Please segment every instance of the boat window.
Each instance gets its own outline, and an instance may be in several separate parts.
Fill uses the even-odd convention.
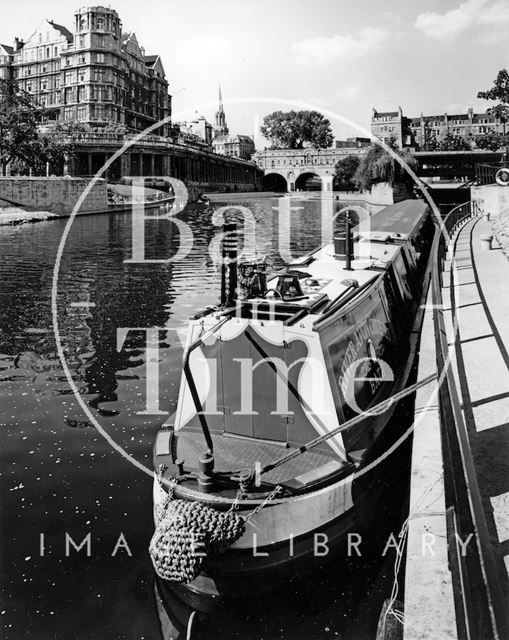
[[[408,313],[408,309],[402,296],[395,277],[392,265],[387,273],[387,277],[384,280],[384,291],[386,299],[390,324],[394,331],[395,335],[400,335],[405,330],[406,320]]]
[[[411,245],[414,251],[418,268],[420,269],[428,254],[430,249],[431,241],[435,226],[431,215],[428,215],[415,236],[412,240]]]
[[[395,278],[398,284],[398,287],[404,299],[408,301],[412,298],[410,287],[408,283],[407,276],[407,272],[408,268],[405,264],[401,251],[400,251],[393,261],[392,265]]]

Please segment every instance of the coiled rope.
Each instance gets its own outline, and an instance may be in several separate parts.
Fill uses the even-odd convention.
[[[228,512],[219,512],[198,501],[188,501],[180,499],[173,499],[174,481],[159,513],[159,521],[149,547],[149,551],[154,568],[158,576],[165,580],[187,584],[196,578],[201,570],[204,559],[210,555],[222,553],[244,534],[246,522],[279,493],[280,487],[276,487],[258,507],[244,518],[235,512],[243,493],[241,490]]]

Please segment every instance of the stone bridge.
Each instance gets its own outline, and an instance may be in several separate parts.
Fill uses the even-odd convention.
[[[266,186],[271,185],[279,188],[273,190],[292,191],[304,189],[307,180],[313,177],[321,179],[323,191],[332,191],[332,183],[335,172],[335,165],[341,159],[351,155],[361,156],[367,152],[365,148],[351,147],[353,148],[338,148],[320,149],[308,148],[302,149],[272,150],[258,151],[252,158],[264,173]]]

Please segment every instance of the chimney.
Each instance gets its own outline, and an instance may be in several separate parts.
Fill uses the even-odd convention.
[[[25,44],[24,41],[17,37],[15,37],[14,42],[14,47],[15,51],[19,51],[24,45]]]

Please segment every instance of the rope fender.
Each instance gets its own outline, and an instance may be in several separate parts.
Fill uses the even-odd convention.
[[[245,519],[233,511],[219,512],[199,502],[169,498],[163,508],[161,517],[149,546],[149,551],[154,568],[158,576],[169,581],[187,584],[197,577],[201,570],[204,559],[209,555],[222,553],[245,533]]]

